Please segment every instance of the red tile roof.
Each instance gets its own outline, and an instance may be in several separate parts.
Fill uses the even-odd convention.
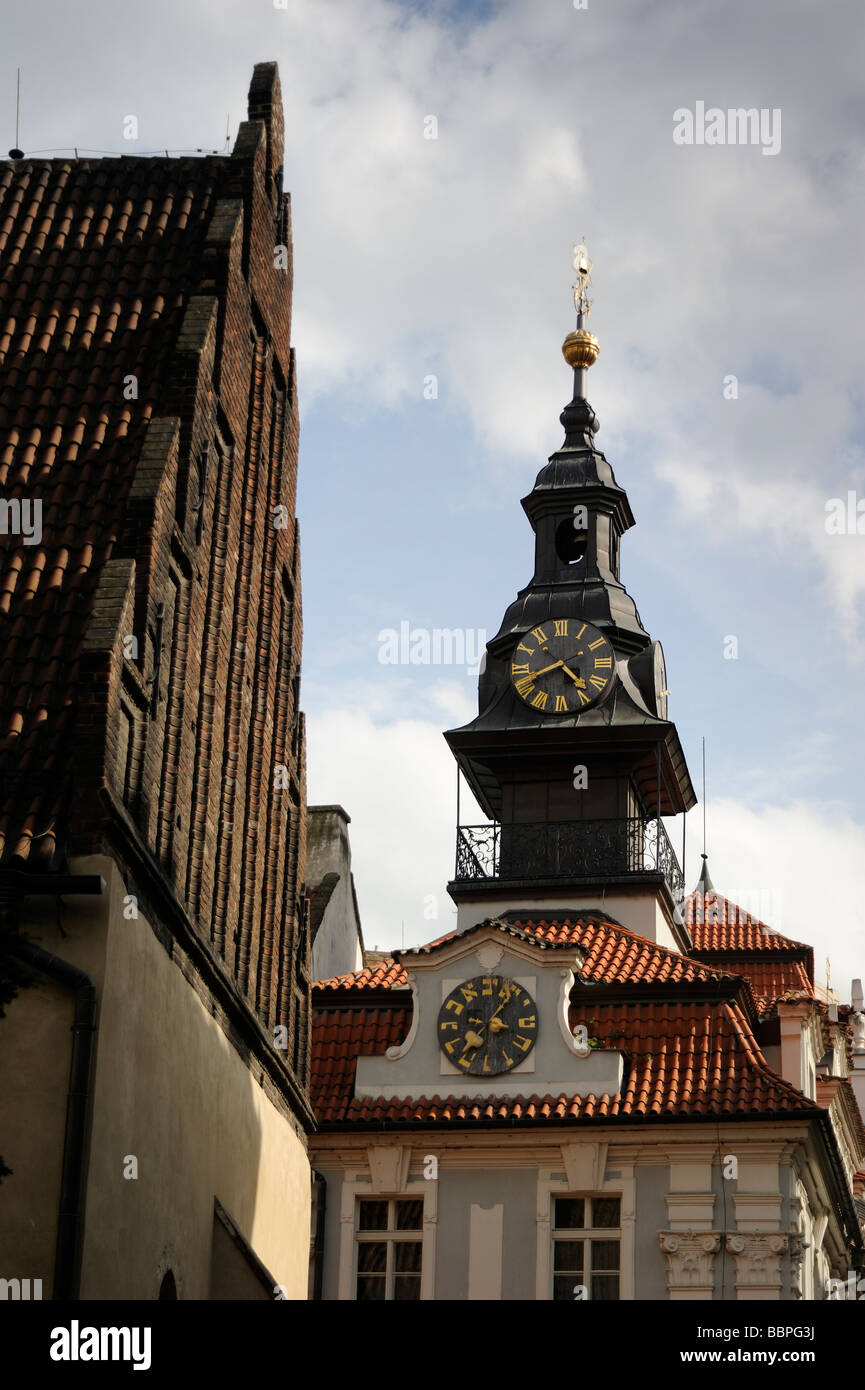
[[[626,1001],[579,996],[571,1007],[571,1025],[585,1021],[593,1038],[626,1054],[626,1071],[620,1095],[536,1096],[467,1100],[437,1095],[397,1101],[353,1098],[357,1055],[383,1055],[388,1047],[403,1041],[410,1027],[412,1008],[406,992],[408,975],[399,961],[387,960],[359,972],[316,983],[314,993],[312,1098],[321,1125],[383,1122],[450,1123],[534,1122],[605,1118],[616,1120],[780,1113],[815,1109],[815,1105],[770,1069],[752,1032],[746,998],[681,998],[682,985],[704,986],[729,980],[724,968],[692,960],[595,915],[535,921],[512,914],[496,923],[502,932],[554,949],[579,947],[587,953],[580,978],[594,985],[645,985],[648,997],[630,994]],[[754,972],[752,987],[809,985],[800,962],[772,961],[761,975],[759,964],[746,963]],[[427,954],[458,934],[452,933],[427,946],[400,953],[404,958]],[[668,1001],[656,997],[665,985],[679,987]],[[365,1007],[362,1001],[381,989],[385,996]],[[731,973],[745,974],[743,963],[736,959]]]
[[[355,972],[314,982],[313,989],[317,991],[337,991],[350,990],[354,991],[384,989],[408,989],[408,978],[405,969],[390,957],[384,961]]]
[[[795,998],[814,999],[814,990],[806,965],[799,959],[775,959],[768,962],[733,956],[724,958],[713,956],[711,963],[720,969],[745,978],[749,983],[758,1014],[763,1015],[773,1008],[779,1000]]]
[[[582,1120],[637,1121],[715,1116],[741,1116],[814,1111],[817,1107],[769,1068],[738,1005],[704,1000],[636,1003],[589,1002],[571,1009],[572,1023],[586,1021],[591,1034],[626,1053],[626,1065],[622,1088],[619,1094],[458,1098],[438,1095],[401,1100],[353,1098],[357,1055],[383,1055],[388,1047],[402,1042],[410,1026],[410,1007],[324,1008],[314,1011],[311,1101],[320,1125],[343,1127],[361,1123],[486,1124],[500,1121],[549,1122]]]
[[[781,998],[814,998],[813,948],[778,933],[724,896],[713,891],[704,895],[695,891],[685,902],[685,920],[693,940],[692,955],[714,967],[746,978],[750,985],[758,1013],[762,1016],[773,1009]]]
[[[807,950],[812,948],[782,935],[716,891],[704,895],[696,891],[685,900],[685,922],[691,934],[695,951],[721,951],[786,950],[792,947]]]
[[[355,1007],[319,1010],[314,1024],[312,1038],[310,1095],[318,1098],[323,1114],[334,1107],[344,1106],[353,1093],[357,1059],[359,1055],[384,1055],[388,1047],[402,1042],[411,1025],[412,1009],[410,1004],[406,1007],[371,1008]]]
[[[217,198],[228,191],[236,169],[230,158],[125,158],[0,162],[0,487],[5,498],[42,500],[42,537],[28,545],[19,534],[0,534],[0,857],[48,867],[61,843],[69,804],[77,721],[89,697],[79,678],[83,643],[100,574],[121,541],[130,491],[151,418],[171,411],[172,394],[181,388],[173,362],[181,321],[192,294],[200,293],[208,270],[203,248]],[[132,376],[137,380],[138,399],[129,399]]]
[[[603,918],[587,914],[579,917],[556,919],[528,919],[513,915],[497,921],[501,929],[515,937],[542,943],[545,947],[566,948],[579,947],[588,954],[580,976],[591,983],[675,983],[685,981],[712,981],[725,972],[710,965],[693,960]],[[316,982],[314,989],[328,991],[406,988],[407,973],[398,960],[390,960],[351,974]],[[398,953],[401,959],[429,952],[458,935],[453,932],[426,946]],[[487,923],[479,923],[472,931],[480,930]]]

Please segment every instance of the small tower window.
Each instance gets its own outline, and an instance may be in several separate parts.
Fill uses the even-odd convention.
[[[580,563],[585,559],[589,534],[584,530],[574,529],[573,518],[567,517],[558,525],[555,535],[556,552],[561,562],[566,565],[575,565]]]

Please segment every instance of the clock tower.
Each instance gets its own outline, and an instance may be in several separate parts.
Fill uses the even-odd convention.
[[[662,819],[687,812],[696,800],[675,724],[668,719],[665,665],[660,643],[652,640],[620,578],[620,538],[635,523],[628,498],[595,442],[599,422],[586,398],[586,374],[600,352],[597,339],[587,328],[591,263],[584,244],[574,249],[576,325],[561,349],[573,372],[574,394],[560,417],[566,435],[522,502],[535,536],[534,576],[507,609],[497,634],[488,642],[479,680],[477,717],[445,735],[464,778],[489,821],[481,825],[458,824],[455,877],[449,885],[462,930],[484,916],[517,913],[555,917],[599,908],[636,932],[683,951],[691,945],[680,907],[684,894],[681,867]]]

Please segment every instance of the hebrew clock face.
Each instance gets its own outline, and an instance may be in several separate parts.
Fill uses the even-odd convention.
[[[448,1059],[469,1075],[499,1075],[512,1069],[530,1052],[536,1040],[538,1023],[537,1007],[529,993],[517,982],[502,976],[492,975],[473,978],[456,987],[442,1003],[437,1024],[439,1043]]]
[[[616,660],[610,642],[598,629],[578,618],[560,617],[547,620],[526,634],[514,649],[511,659],[511,679],[517,695],[528,706],[544,715],[577,714],[600,699],[611,685]]]

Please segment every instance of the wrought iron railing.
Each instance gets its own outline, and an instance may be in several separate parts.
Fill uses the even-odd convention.
[[[627,818],[577,821],[462,826],[458,828],[455,881],[467,882],[489,880],[596,880],[650,872],[662,874],[675,901],[681,901],[684,886],[681,868],[662,822],[658,819]]]

